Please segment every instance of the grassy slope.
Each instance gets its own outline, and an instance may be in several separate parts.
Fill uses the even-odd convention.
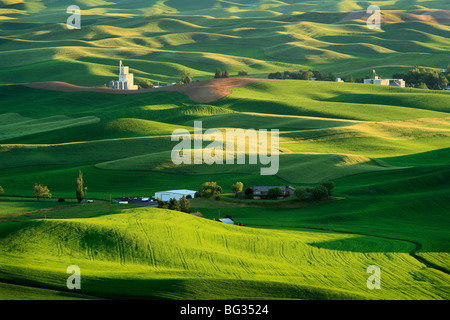
[[[370,157],[399,156],[445,148],[449,144],[448,94],[424,94],[419,91],[397,90],[360,85],[297,81],[284,81],[269,84],[261,83],[247,87],[234,89],[232,95],[210,105],[195,104],[180,94],[170,94],[161,92],[130,96],[126,110],[121,106],[124,100],[122,96],[86,92],[78,95],[76,101],[72,101],[73,93],[58,93],[48,96],[46,91],[14,86],[4,86],[0,88],[6,94],[2,112],[8,112],[7,105],[17,103],[16,111],[23,116],[36,117],[35,108],[19,100],[18,96],[34,100],[37,105],[41,105],[39,117],[48,117],[56,106],[63,116],[72,118],[98,116],[102,122],[73,128],[68,127],[44,133],[22,132],[20,137],[3,141],[1,168],[17,172],[13,168],[18,166],[57,165],[69,172],[70,166],[88,168],[87,162],[99,168],[119,171],[140,170],[159,172],[168,177],[174,174],[203,174],[220,173],[226,176],[238,173],[252,176],[259,175],[259,166],[209,166],[179,167],[167,166],[173,146],[168,135],[176,128],[191,128],[194,119],[202,120],[204,129],[209,127],[280,128],[281,153],[281,168],[278,177],[293,183],[310,183],[368,171],[394,169],[385,163],[371,160]],[[53,188],[60,192],[64,190],[66,174],[60,175],[61,169],[56,168],[58,173],[54,178],[46,177],[55,183]],[[3,185],[26,195],[29,191],[17,187],[18,183],[10,183],[6,173],[3,177]],[[115,173],[96,170],[89,170],[96,177],[112,177]],[[28,176],[28,170],[23,170],[21,174],[23,181],[35,180],[43,174]],[[367,103],[367,93],[381,98],[373,107]],[[322,163],[322,170],[315,169],[317,160]],[[320,153],[325,155],[301,154],[305,152]],[[95,190],[99,195],[105,196],[105,191]],[[167,123],[155,122],[154,119],[163,119]],[[121,175],[134,175],[138,173],[117,173]],[[143,185],[135,185],[133,192]],[[6,114],[3,118],[13,116]]]
[[[130,296],[167,298],[297,298],[330,299],[362,298],[389,299],[448,299],[449,275],[426,267],[408,254],[420,243],[418,255],[448,271],[448,195],[449,95],[415,90],[399,90],[361,85],[288,81],[274,84],[264,83],[234,90],[232,95],[209,105],[198,105],[180,94],[162,92],[127,97],[88,93],[54,93],[17,86],[1,86],[0,125],[11,124],[1,137],[0,182],[7,194],[32,195],[32,187],[36,182],[48,185],[56,197],[74,198],[74,181],[81,168],[91,197],[149,196],[158,190],[180,188],[179,174],[184,172],[182,188],[197,189],[204,181],[213,179],[228,190],[238,174],[246,187],[256,185],[313,184],[327,178],[336,179],[336,195],[345,199],[329,203],[283,204],[276,208],[232,202],[194,200],[191,206],[209,218],[230,214],[236,220],[265,229],[235,228],[184,215],[155,210],[120,211],[103,205],[88,207],[0,198],[2,279],[64,291],[67,265],[80,264],[87,279],[83,280],[83,292],[106,297]],[[349,1],[318,1],[305,5],[274,2],[262,8],[259,2],[230,4],[221,2],[222,8],[204,8],[193,2],[173,0],[164,2],[119,2],[83,1],[83,29],[69,33],[64,27],[66,2],[57,1],[52,3],[30,1],[1,9],[0,15],[14,19],[0,22],[0,57],[8,67],[0,69],[0,76],[13,75],[15,83],[48,80],[62,80],[76,84],[100,86],[116,76],[118,59],[124,59],[138,78],[172,83],[185,68],[197,78],[210,77],[219,66],[233,73],[245,68],[252,77],[265,77],[268,72],[317,68],[360,77],[371,73],[374,67],[384,77],[425,63],[439,71],[448,64],[448,26],[424,22],[383,23],[383,32],[367,31],[364,20],[342,21],[349,10],[366,10]],[[199,117],[207,127],[281,128],[282,168],[278,177],[260,177],[258,169],[250,166],[172,168],[163,166],[171,146],[166,136],[173,128],[192,125]],[[383,271],[383,290],[376,292],[366,290],[366,266],[377,263]],[[425,3],[413,2],[397,4],[382,3],[383,9],[418,10]],[[24,297],[23,288],[4,285],[1,298]],[[427,8],[449,9],[446,1],[428,1]],[[39,297],[56,296],[48,291],[28,289]],[[18,218],[4,215],[33,211]],[[309,10],[334,11],[322,13],[301,13]],[[318,152],[324,154],[306,155],[302,152]]]
[[[102,86],[114,78],[117,71],[118,60],[122,59],[131,67],[137,79],[149,79],[156,82],[168,83],[179,79],[182,70],[189,70],[195,78],[211,77],[217,67],[226,68],[233,74],[244,68],[253,76],[266,76],[268,72],[317,68],[325,72],[332,71],[344,76],[364,77],[371,74],[374,67],[382,76],[389,77],[395,72],[404,71],[416,65],[421,66],[427,61],[427,67],[440,71],[448,64],[448,39],[450,30],[446,24],[415,21],[408,15],[424,7],[404,3],[382,4],[383,10],[397,10],[392,13],[385,13],[382,31],[368,30],[363,16],[346,18],[349,12],[362,11],[367,9],[348,1],[317,1],[306,4],[272,3],[263,5],[258,1],[242,4],[223,2],[214,9],[215,1],[208,1],[199,7],[180,2],[167,1],[163,3],[133,2],[133,4],[100,2],[92,3],[82,1],[83,21],[81,30],[67,30],[64,25],[67,15],[62,15],[66,8],[63,3],[41,1],[28,4],[7,6],[4,10],[4,16],[12,19],[0,21],[0,57],[8,67],[0,69],[0,75],[14,74],[13,83],[47,80],[62,80],[76,84]],[[426,6],[443,10],[449,6],[443,1],[427,1]],[[11,82],[5,78],[2,83]],[[29,11],[29,15],[22,14]]]
[[[66,276],[65,270],[69,264],[78,264],[83,271],[83,293],[105,297],[113,297],[127,295],[138,297],[195,299],[204,298],[222,299],[255,297],[260,298],[305,298],[320,299],[377,298],[381,293],[367,290],[365,268],[375,261],[387,270],[383,275],[386,284],[382,294],[384,298],[400,299],[417,298],[442,298],[446,295],[439,287],[439,283],[445,286],[448,279],[431,270],[423,270],[421,264],[406,254],[412,248],[409,243],[368,238],[361,242],[352,242],[355,236],[313,231],[276,231],[229,226],[180,213],[154,209],[133,209],[92,218],[36,220],[21,223],[20,229],[9,223],[2,224],[2,274],[10,280],[17,280],[14,275],[7,275],[13,268],[22,270],[21,282],[64,289]],[[338,241],[350,241],[354,246],[354,252],[317,248]],[[413,277],[430,277],[436,285],[414,285]],[[361,247],[368,245],[377,247],[376,251],[358,253]],[[40,242],[39,251],[34,247],[36,242]],[[214,292],[206,288],[214,286]],[[61,238],[69,240],[61,243]],[[10,247],[16,248],[8,253]]]
[[[386,284],[388,291],[383,294],[382,298],[445,298],[443,291],[448,284],[440,272],[429,269],[422,270],[422,265],[408,254],[415,248],[414,241],[421,244],[420,256],[439,266],[448,266],[448,253],[444,244],[447,237],[442,225],[447,224],[446,209],[449,203],[445,182],[448,177],[448,169],[445,165],[448,149],[413,155],[398,149],[399,158],[384,158],[382,162],[376,160],[366,170],[370,173],[354,175],[358,165],[372,160],[357,155],[373,149],[373,141],[378,139],[393,140],[406,137],[405,143],[416,146],[415,141],[425,134],[434,133],[429,138],[432,144],[422,150],[437,148],[447,140],[448,118],[445,107],[446,95],[427,95],[433,102],[432,106],[421,98],[412,106],[407,92],[401,94],[385,92],[397,98],[390,100],[390,112],[377,115],[377,119],[367,119],[346,120],[340,108],[351,100],[359,104],[358,98],[367,87],[346,84],[324,94],[322,88],[328,83],[292,82],[290,86],[299,86],[293,103],[283,102],[277,118],[272,109],[258,108],[258,114],[243,113],[244,119],[259,117],[261,125],[268,124],[273,119],[285,127],[282,136],[288,148],[297,145],[292,139],[307,138],[314,139],[318,132],[339,140],[344,130],[352,129],[357,132],[365,132],[371,143],[361,150],[353,148],[355,155],[342,158],[337,162],[347,162],[350,172],[343,167],[327,162],[333,155],[310,155],[312,162],[305,161],[307,155],[287,154],[283,157],[293,157],[288,167],[284,161],[278,177],[262,177],[254,170],[245,169],[240,176],[246,186],[263,184],[282,185],[288,180],[297,177],[296,183],[313,183],[334,171],[347,177],[337,180],[338,188],[335,194],[346,199],[332,203],[295,208],[280,206],[275,217],[272,206],[265,207],[245,205],[236,210],[236,204],[231,205],[221,201],[212,203],[193,201],[193,210],[199,210],[208,218],[216,218],[219,210],[222,215],[230,214],[238,221],[251,225],[262,225],[272,231],[245,229],[237,233],[251,238],[252,243],[271,240],[277,242],[263,247],[279,248],[281,239],[288,238],[304,249],[292,251],[291,255],[309,254],[316,259],[329,259],[329,254],[354,261],[364,275],[363,265],[368,258],[393,272],[388,271]],[[89,239],[106,238],[99,243],[123,243],[138,250],[135,256],[125,249],[126,256],[121,258],[120,252],[115,253],[95,241],[90,242],[101,255],[93,268],[87,267],[88,282],[86,287],[89,294],[112,297],[117,292],[121,292],[132,283],[131,290],[140,296],[149,297],[177,298],[189,296],[195,298],[261,297],[314,298],[348,298],[353,297],[378,298],[353,284],[337,286],[344,291],[336,291],[337,278],[343,274],[355,276],[356,269],[344,271],[342,267],[332,266],[337,274],[327,276],[330,283],[323,283],[324,275],[330,272],[328,265],[320,263],[321,267],[310,261],[314,267],[314,272],[285,253],[284,258],[269,267],[259,265],[260,251],[244,247],[239,250],[239,267],[232,261],[223,262],[220,251],[230,259],[237,256],[237,252],[227,254],[217,247],[214,259],[206,261],[195,256],[191,260],[167,261],[157,256],[154,261],[166,261],[171,267],[162,264],[161,269],[145,264],[144,259],[151,251],[144,250],[139,240],[130,240],[130,230],[120,226],[133,220],[132,216],[120,214],[97,220],[92,224],[90,219],[71,222],[53,222],[71,239],[73,223],[83,230],[96,230],[101,226],[101,232],[89,231]],[[132,138],[43,146],[23,145],[20,149],[15,145],[3,145],[2,174],[1,183],[9,192],[32,196],[31,186],[37,181],[46,183],[57,197],[73,197],[70,187],[80,168],[84,173],[91,197],[123,196],[126,189],[129,196],[144,196],[143,189],[150,195],[161,189],[179,188],[178,175],[183,168],[176,168],[153,171],[136,171],[100,170],[92,166],[97,162],[118,159],[111,164],[128,163],[123,169],[140,169],[139,164],[147,165],[156,160],[157,165],[167,157],[162,150],[170,150],[168,137],[152,137]],[[260,105],[262,96],[269,101],[275,101],[275,95],[280,93],[294,95],[283,81],[269,86],[254,85],[247,88],[235,89],[232,95],[214,104],[216,108],[226,109],[231,107],[241,112],[246,104],[252,112],[252,97],[259,100],[254,105]],[[219,167],[187,168],[183,187],[195,189],[211,174],[227,190],[237,177],[233,167]],[[64,277],[64,263],[69,263],[55,253],[51,244],[56,239],[50,238],[39,254],[47,257],[49,265],[45,267],[56,280]],[[334,96],[345,97],[346,102],[328,101],[335,105],[332,118],[327,118],[320,107],[314,110],[321,117],[308,119],[309,113],[304,114],[299,106],[320,99],[330,99]],[[119,117],[115,120],[114,112],[109,114],[109,119],[101,123],[115,124],[116,133],[130,134],[138,136],[145,126],[136,131],[130,130],[130,123],[147,123],[159,130],[164,127],[146,120],[124,120],[120,108],[116,106]],[[29,266],[20,271],[27,275],[24,284],[44,285],[62,290],[61,285],[49,278],[36,282],[36,268],[33,264],[33,255],[26,253],[25,258]],[[190,225],[186,221],[160,221],[161,212],[155,211],[157,218],[148,224],[144,224],[144,230],[151,225],[161,223],[161,228],[175,228],[180,238],[184,233],[193,234],[190,230],[179,230],[180,225]],[[208,125],[233,123],[232,114],[203,118]],[[90,277],[97,277],[99,268],[107,267],[112,270],[104,279],[105,287],[99,288]],[[9,209],[3,214],[27,210],[27,205],[19,202],[12,207],[5,204]],[[41,224],[36,218],[42,217],[43,211],[30,216],[30,226],[40,228]],[[59,217],[73,217],[79,209],[75,207],[59,212]],[[172,108],[172,120],[178,123],[180,109],[177,100]],[[382,173],[376,171],[376,167],[388,169],[390,165],[409,168]],[[323,228],[347,232],[352,235],[336,233],[319,233],[313,228]],[[40,96],[39,91],[23,88],[24,94],[33,94],[36,101],[47,96]],[[222,230],[230,237],[228,241],[242,242],[241,235]],[[178,255],[189,256],[196,249],[180,247]],[[416,287],[416,281],[408,278],[411,273],[415,279],[428,279],[425,286]],[[229,290],[230,282],[238,281],[239,278],[241,291]],[[430,118],[412,119],[415,113],[427,112]],[[55,129],[53,139],[64,141],[65,135]],[[122,268],[134,273],[133,279],[125,279]],[[282,115],[283,110],[295,110],[296,117]],[[77,244],[75,249],[61,249],[76,253],[81,247],[86,250],[86,245]],[[203,237],[209,225],[195,228],[201,231],[199,237]],[[348,140],[347,147],[351,148],[355,136],[343,137]],[[215,268],[231,271],[218,277]],[[37,208],[53,207],[52,203],[41,203]],[[67,94],[59,94],[52,97],[56,102]],[[74,255],[85,260],[85,250]],[[198,282],[199,273],[193,270],[202,270],[203,281]],[[405,278],[393,279],[398,272],[405,274]],[[14,168],[17,164],[17,159],[21,159],[21,164],[30,166]],[[229,101],[248,101],[237,106]],[[116,224],[120,227],[115,231],[106,231]],[[216,287],[215,293],[204,289],[211,286]],[[29,116],[27,108],[23,105],[22,114]],[[120,238],[107,238],[117,231]],[[20,237],[12,236],[11,241],[21,242]],[[26,233],[29,227],[23,225],[19,228]],[[323,166],[316,170],[318,161],[323,161]],[[20,281],[16,276],[10,275],[10,280]],[[436,285],[437,278],[441,278],[442,286]],[[343,150],[335,146],[331,153]],[[133,235],[131,239],[141,239],[141,235]],[[27,138],[39,140],[38,136],[31,135]],[[424,224],[423,212],[429,213]],[[383,195],[383,202],[373,201]],[[18,263],[21,259],[17,257],[9,257]],[[12,223],[4,222],[3,226],[7,228]],[[84,163],[87,158],[94,163],[88,164]],[[182,122],[191,127],[192,121]],[[16,267],[14,262],[5,268]],[[113,103],[117,96],[109,96]],[[95,216],[95,208],[88,211]],[[153,104],[158,105],[157,99],[152,99]],[[401,285],[403,290],[393,290]],[[386,151],[385,156],[395,154]],[[305,174],[316,179],[309,180]],[[298,268],[311,271],[300,272]],[[153,276],[148,276],[149,267]],[[35,167],[39,163],[47,166]],[[105,207],[101,213],[109,212]],[[89,115],[88,111],[77,110]],[[316,141],[316,146],[320,147],[320,142]],[[21,120],[17,114],[14,119]],[[92,94],[86,94],[86,100]],[[400,120],[392,121],[396,116]],[[146,220],[149,214],[143,214]],[[410,273],[400,271],[408,269]],[[406,109],[403,104],[411,106]],[[133,153],[139,157],[132,158]]]

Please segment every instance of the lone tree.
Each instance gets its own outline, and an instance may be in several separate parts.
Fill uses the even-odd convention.
[[[183,195],[182,199],[180,201],[180,211],[187,213],[190,213],[190,203],[188,199],[187,199],[185,195]]]
[[[243,188],[243,186],[244,186],[242,182],[236,182],[236,183],[232,185],[232,191],[235,192],[237,198],[238,193],[242,192]]]
[[[2,186],[0,186],[0,195],[3,195],[4,193],[4,188],[3,190]]]
[[[77,186],[76,197],[79,203],[81,203],[84,197],[84,190],[83,192],[84,186],[83,175],[80,169],[79,174],[79,175],[77,179]]]
[[[51,199],[52,197],[52,193],[51,195],[50,191],[47,186],[43,186],[40,184],[35,184],[34,189],[34,194],[38,201],[41,199],[39,198],[46,198]]]

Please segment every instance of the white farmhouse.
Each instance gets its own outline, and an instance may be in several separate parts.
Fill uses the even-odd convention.
[[[119,80],[117,81],[110,81],[109,86],[109,87],[113,89],[124,90],[138,90],[138,86],[134,84],[134,74],[130,73],[129,72],[129,67],[123,65],[122,61],[120,61],[120,67]]]

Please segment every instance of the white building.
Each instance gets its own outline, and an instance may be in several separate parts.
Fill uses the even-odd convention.
[[[404,87],[407,85],[403,79],[381,79],[380,77],[376,76],[372,79],[366,79],[364,80],[364,84],[371,84],[387,86]]]
[[[168,201],[172,199],[174,199],[178,200],[182,199],[183,195],[187,197],[190,195],[193,199],[195,196],[196,191],[195,191],[183,189],[181,190],[175,190],[156,192],[155,194],[155,198],[158,199],[158,198],[162,200],[163,201]]]
[[[109,87],[113,89],[124,90],[138,90],[138,86],[134,84],[134,74],[130,73],[129,72],[129,67],[123,65],[122,61],[120,61],[120,67],[119,80],[117,81],[110,81]]]
[[[228,218],[222,218],[224,219],[219,219],[219,221],[223,223],[228,224],[234,225],[234,221],[232,219]]]

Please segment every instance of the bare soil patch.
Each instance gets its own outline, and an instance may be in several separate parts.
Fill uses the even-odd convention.
[[[185,94],[192,100],[201,103],[209,103],[220,99],[232,93],[232,88],[243,87],[257,82],[268,81],[275,81],[277,80],[242,78],[226,78],[224,79],[215,79],[205,80],[185,85],[171,86],[167,87],[144,89],[132,91],[118,90],[108,88],[92,87],[85,87],[73,85],[68,83],[55,81],[47,82],[26,83],[21,85],[33,88],[56,91],[67,92],[78,92],[82,91],[95,92],[114,94],[137,94],[160,91],[174,91]]]

